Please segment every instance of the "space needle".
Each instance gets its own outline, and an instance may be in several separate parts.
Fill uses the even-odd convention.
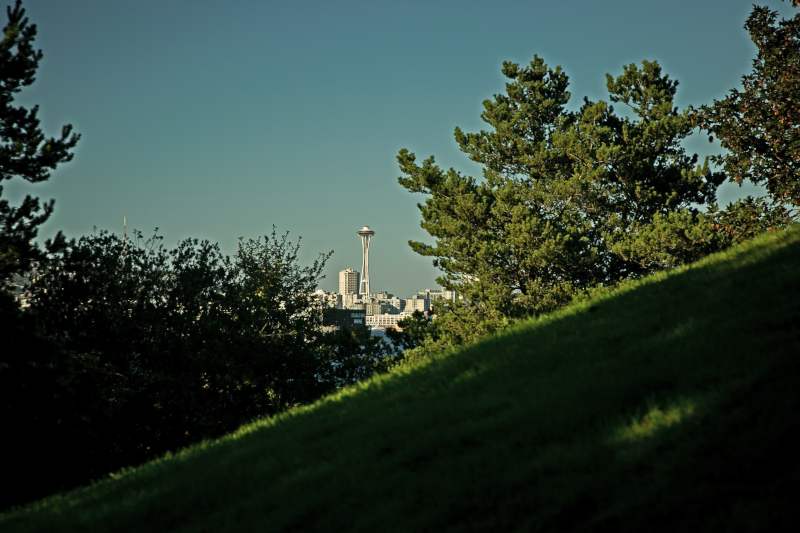
[[[361,238],[362,250],[362,258],[361,279],[359,289],[359,294],[365,298],[369,298],[370,293],[369,278],[369,246],[371,238],[375,235],[374,231],[365,225],[356,234]]]

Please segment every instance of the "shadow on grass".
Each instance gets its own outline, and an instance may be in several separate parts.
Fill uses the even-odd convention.
[[[796,531],[797,523],[795,494],[800,478],[800,463],[795,459],[800,427],[796,419],[800,401],[797,390],[800,367],[796,358],[786,357],[752,377],[705,395],[677,398],[672,402],[663,402],[613,430],[605,445],[614,452],[614,475],[591,495],[596,511],[570,523],[550,524],[602,531]]]

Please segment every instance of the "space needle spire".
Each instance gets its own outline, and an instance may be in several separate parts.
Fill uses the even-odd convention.
[[[367,226],[363,226],[356,234],[361,238],[362,250],[362,258],[361,279],[359,289],[359,295],[365,298],[369,298],[370,293],[369,276],[369,246],[371,238],[375,235],[375,232]]]

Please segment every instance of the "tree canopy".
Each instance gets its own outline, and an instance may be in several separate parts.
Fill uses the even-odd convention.
[[[505,92],[485,101],[482,118],[492,129],[473,133],[455,129],[455,139],[463,153],[483,167],[482,180],[437,166],[432,156],[418,165],[414,153],[402,149],[397,157],[403,174],[399,181],[407,190],[428,195],[421,207],[422,227],[435,238],[435,244],[410,243],[415,252],[434,257],[436,265],[443,270],[443,285],[459,290],[473,301],[489,302],[502,315],[517,315],[548,310],[563,303],[577,289],[610,282],[629,275],[643,273],[649,269],[614,250],[616,245],[629,240],[654,218],[682,209],[694,217],[695,205],[711,203],[723,176],[698,163],[696,155],[687,155],[680,142],[692,131],[692,121],[687,111],[679,111],[673,103],[677,86],[654,61],[626,67],[619,77],[608,77],[607,83],[611,102],[624,104],[629,112],[620,115],[609,102],[585,100],[578,110],[569,110],[568,76],[559,67],[551,68],[537,55],[527,67],[506,61],[501,70],[508,80]]]
[[[186,239],[171,249],[164,247],[158,235],[128,239],[104,231],[70,240],[39,264],[25,291],[28,307],[3,324],[10,337],[0,358],[0,411],[6,428],[15,428],[2,465],[9,493],[0,492],[0,506],[70,485],[234,429],[244,422],[306,402],[386,368],[393,359],[386,346],[363,330],[326,332],[321,328],[322,308],[314,292],[329,254],[322,254],[308,266],[299,264],[299,242],[274,232],[256,239],[242,239],[234,256],[224,256],[214,242]],[[47,474],[33,478],[29,474],[33,464]],[[58,450],[48,450],[51,441],[59,440]]]
[[[608,100],[584,100],[578,108],[570,107],[569,78],[561,68],[549,66],[537,55],[527,66],[505,61],[501,71],[508,81],[504,92],[484,101],[481,117],[489,129],[467,133],[456,127],[454,137],[461,151],[483,168],[482,176],[475,177],[438,166],[432,156],[419,163],[414,153],[402,148],[397,157],[402,175],[398,182],[410,192],[423,194],[421,226],[435,239],[433,243],[409,242],[414,251],[432,258],[443,274],[439,283],[464,295],[471,312],[492,321],[545,312],[564,304],[579,291],[693,260],[732,242],[732,232],[720,231],[730,216],[716,207],[716,190],[726,177],[686,150],[683,142],[695,129],[697,121],[693,109],[679,109],[674,102],[679,82],[670,78],[654,60],[626,66],[618,76],[607,75]],[[769,206],[751,199],[732,206],[733,212],[752,212],[756,223],[741,234],[751,234],[764,227],[766,219],[783,222],[783,212],[766,216]]]
[[[757,49],[752,71],[742,78],[742,87],[731,90],[725,98],[703,107],[701,115],[704,127],[720,141],[726,152],[716,159],[738,184],[746,180],[759,184],[765,184],[772,197],[777,201],[800,205],[800,12],[787,19],[781,19],[775,10],[755,5],[744,25]]]

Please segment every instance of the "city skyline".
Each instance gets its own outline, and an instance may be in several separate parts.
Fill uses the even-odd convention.
[[[361,250],[351,231],[370,220],[380,232],[380,243],[370,258],[370,285],[404,294],[436,283],[431,258],[418,256],[407,246],[408,240],[433,241],[420,227],[417,205],[424,197],[409,194],[397,184],[396,152],[402,147],[479,177],[476,167],[457,150],[451,134],[455,125],[472,132],[486,126],[480,121],[481,102],[504,89],[499,65],[506,59],[526,63],[538,52],[548,63],[562,65],[571,78],[572,107],[578,107],[583,96],[605,98],[604,73],[618,73],[626,63],[656,58],[679,83],[679,106],[706,104],[739,84],[741,75],[749,71],[754,49],[742,27],[752,2],[713,0],[699,4],[624,1],[580,6],[562,3],[507,3],[465,6],[455,2],[369,3],[242,3],[221,8],[213,3],[144,1],[124,10],[118,3],[95,0],[74,3],[28,0],[25,7],[40,31],[35,45],[45,53],[34,85],[19,96],[21,104],[40,104],[44,131],[54,135],[62,123],[72,123],[82,137],[74,158],[45,183],[33,185],[14,180],[3,185],[12,202],[27,193],[56,201],[54,215],[39,233],[43,240],[62,230],[71,238],[92,232],[95,227],[121,233],[123,215],[131,228],[148,232],[158,226],[168,246],[186,237],[208,238],[232,254],[238,238],[267,234],[273,226],[303,240],[302,259],[309,262],[320,252],[335,250],[320,286],[334,291],[337,272],[347,266],[358,267]],[[726,185],[719,196],[722,204],[749,190]],[[691,149],[705,155],[715,149],[699,136],[690,142]],[[790,7],[773,1],[774,8],[787,13]]]
[[[383,286],[378,290],[372,290],[369,280],[369,260],[370,242],[376,232],[367,225],[363,225],[356,233],[361,243],[361,269],[357,270],[349,265],[338,271],[336,278],[336,288],[332,290],[323,286],[328,284],[320,283],[319,288],[329,293],[348,294],[356,295],[361,298],[368,297],[380,293],[388,293],[398,296],[411,296],[426,289],[437,289],[439,285],[425,286],[419,286],[414,291],[406,293],[400,293],[387,286]],[[366,283],[364,273],[367,272]]]

